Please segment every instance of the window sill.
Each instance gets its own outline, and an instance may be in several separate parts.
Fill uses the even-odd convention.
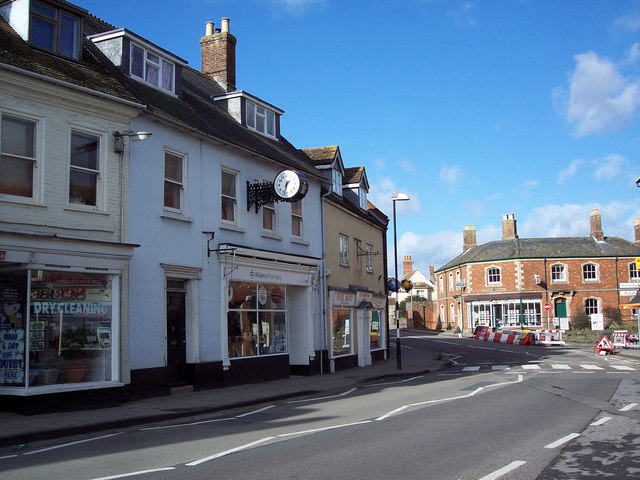
[[[31,197],[24,197],[0,194],[0,202],[12,203],[17,204],[39,207],[45,207],[47,206],[37,201]]]
[[[65,209],[66,211],[79,212],[93,214],[108,216],[109,212],[104,211],[97,208],[97,207],[77,205],[69,204]]]
[[[264,238],[280,241],[282,240],[282,237],[272,232],[266,231],[262,231],[264,232],[260,235]]]
[[[291,239],[291,243],[308,246],[310,245],[310,242],[307,241],[301,238],[295,238],[295,237]]]
[[[240,233],[245,233],[246,231],[245,229],[235,224],[223,223],[221,223],[220,228],[224,230],[232,231]]]
[[[194,218],[168,211],[164,211],[160,216],[162,218],[167,219],[174,220],[187,223],[192,223]]]

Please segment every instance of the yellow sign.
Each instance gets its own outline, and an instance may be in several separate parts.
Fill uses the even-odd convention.
[[[640,269],[640,257],[636,257],[635,259],[635,263],[636,269]]]

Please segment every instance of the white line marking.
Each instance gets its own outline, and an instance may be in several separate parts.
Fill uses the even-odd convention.
[[[480,366],[470,366],[469,367],[465,367],[464,366],[463,371],[478,371],[480,368]]]
[[[510,370],[511,367],[510,367],[506,365],[495,365],[491,367],[493,371],[499,371]]]
[[[557,447],[580,436],[580,434],[576,433],[572,433],[560,439],[545,446],[545,448],[550,449],[556,448]]]
[[[602,425],[612,419],[612,417],[604,417],[590,424],[592,426],[598,426]]]
[[[526,365],[522,365],[522,369],[527,370],[540,370],[541,367],[539,365],[535,364],[524,364]]]
[[[202,463],[218,458],[234,453],[251,448],[274,439],[276,437],[267,437],[238,447],[237,447],[206,457],[202,459],[191,462],[186,464],[188,466],[196,466]]]
[[[571,368],[569,365],[565,364],[553,364],[550,366],[554,369],[563,370],[571,370]]]
[[[162,426],[146,427],[139,430],[140,431],[146,431],[164,429],[176,428],[180,428],[190,426],[202,425],[204,424],[235,420],[235,418],[226,418],[206,420],[195,422],[179,424]]]
[[[620,409],[619,411],[628,411],[636,407],[637,405],[637,403],[632,403]]]
[[[629,366],[621,365],[611,365],[611,367],[617,370],[633,371],[636,370],[636,369]]]
[[[405,383],[416,379],[422,378],[425,376],[415,376],[417,377],[412,377],[407,379],[395,381],[393,382],[385,382],[367,385],[364,386],[366,387],[371,387],[385,385],[397,384],[401,383]]]
[[[102,436],[68,443],[50,447],[38,450],[26,452],[22,455],[31,455],[43,452],[61,448],[94,441],[119,435],[123,434],[125,432],[118,432],[120,433],[109,434]]]
[[[581,364],[580,367],[586,370],[604,370],[603,368],[596,365],[590,364]]]
[[[18,455],[8,455],[6,456],[0,457],[0,460],[2,460],[10,458],[18,457]]]
[[[270,405],[257,410],[238,415],[237,414],[236,418],[242,418],[250,415],[257,414],[275,407],[275,405]]]
[[[164,468],[155,469],[133,472],[124,474],[109,476],[96,478],[92,480],[108,480],[122,478],[139,475],[143,475],[145,474],[164,471],[175,470],[175,467],[166,467]]]
[[[451,345],[455,345],[457,346],[460,345],[454,342],[438,340],[434,340],[434,342],[442,343]]]
[[[335,395],[331,396],[320,397],[308,399],[298,400],[286,402],[288,404],[300,403],[307,402],[322,400],[340,397],[346,396],[356,390],[358,389],[356,388],[352,388],[347,391],[340,394]]]
[[[492,473],[481,478],[480,480],[494,480],[507,473],[527,463],[524,461],[514,461],[508,465]]]
[[[346,424],[334,426],[324,427],[302,431],[295,432],[283,434],[279,434],[278,437],[286,437],[290,436],[303,435],[313,433],[348,427],[364,424],[371,423],[373,422],[371,420],[362,421]]]

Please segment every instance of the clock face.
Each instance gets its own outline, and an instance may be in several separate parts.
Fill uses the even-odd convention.
[[[301,185],[300,177],[294,170],[282,170],[276,177],[274,181],[274,188],[277,195],[285,199],[291,199],[299,192]]]

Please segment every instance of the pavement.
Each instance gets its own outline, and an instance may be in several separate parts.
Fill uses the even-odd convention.
[[[357,367],[329,374],[310,376],[292,376],[286,379],[201,391],[193,391],[123,403],[119,406],[107,408],[43,414],[27,416],[10,412],[0,412],[0,447],[27,448],[29,442],[45,440],[147,424],[247,407],[299,397],[345,391],[369,382],[391,377],[421,375],[445,368],[450,362],[438,351],[420,350],[420,355],[410,354],[417,350],[403,351],[402,369],[398,370],[394,347],[389,358],[365,367]],[[620,350],[615,354],[640,359],[640,350]],[[574,344],[563,347],[585,350],[594,348]],[[433,335],[452,337],[453,333],[445,332]],[[415,332],[403,332],[404,336]],[[395,346],[395,337],[390,341]],[[418,332],[422,335],[428,334],[423,331]],[[471,335],[463,334],[467,339]]]

